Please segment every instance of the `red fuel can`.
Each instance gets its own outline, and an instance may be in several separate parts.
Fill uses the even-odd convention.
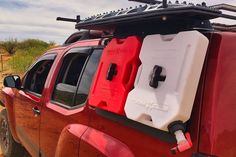
[[[92,85],[89,96],[89,105],[105,110],[122,115],[125,115],[124,111],[124,107],[127,97],[128,93],[133,89],[136,76],[139,65],[140,66],[141,62],[139,58],[139,55],[142,44],[142,40],[136,36],[131,36],[124,39],[119,39],[115,38],[111,40],[111,41],[104,50],[102,55],[101,60]]]

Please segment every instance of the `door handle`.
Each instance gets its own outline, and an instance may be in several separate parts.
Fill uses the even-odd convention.
[[[36,118],[37,117],[40,115],[40,111],[37,106],[35,107],[33,107],[32,110]]]

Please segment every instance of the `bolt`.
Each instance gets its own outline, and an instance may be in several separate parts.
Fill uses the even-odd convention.
[[[202,2],[202,6],[205,7],[207,7],[206,2]]]
[[[162,18],[163,21],[166,21],[167,19],[166,15],[165,17],[164,15]]]

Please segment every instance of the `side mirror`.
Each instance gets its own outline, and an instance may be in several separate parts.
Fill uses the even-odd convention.
[[[8,76],[4,78],[4,82],[3,83],[5,87],[15,88],[20,89],[21,87],[21,81],[19,76],[17,75],[11,75],[13,76]]]

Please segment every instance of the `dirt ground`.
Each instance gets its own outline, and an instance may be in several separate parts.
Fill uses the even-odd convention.
[[[7,61],[12,57],[8,55],[3,54],[5,55],[0,54],[2,55],[2,59],[4,60],[0,60],[0,89],[2,89],[3,85],[3,81],[4,77],[6,77],[8,75],[12,74],[12,71],[9,67],[7,63]]]
[[[10,56],[4,55],[3,60],[3,68],[2,70],[2,65],[1,65],[0,66],[0,92],[3,87],[3,81],[4,77],[5,77],[12,74],[12,70],[8,67],[7,62],[10,58]],[[2,155],[1,148],[0,149],[0,157],[5,157]],[[3,109],[0,105],[0,111]],[[29,157],[28,153],[26,156],[27,157]],[[1,63],[0,61],[0,65]]]
[[[3,81],[4,77],[12,73],[10,71],[7,67],[6,62],[9,58],[10,57],[2,57],[4,58],[3,63],[3,70],[1,66],[0,71],[0,91],[2,89],[3,85]],[[2,154],[1,149],[0,147],[0,157],[4,157]],[[1,112],[2,108],[0,105],[0,110]]]
[[[5,56],[4,54],[3,61],[3,70],[1,66],[0,71],[0,91],[2,89],[3,85],[3,81],[4,77],[10,74],[11,74],[11,70],[8,68],[6,63],[8,59],[9,61],[10,57],[11,56]],[[1,149],[0,147],[0,157],[4,157],[2,154]],[[1,112],[2,108],[0,105],[0,110]]]
[[[1,148],[0,151],[0,157],[4,157],[1,152]]]

